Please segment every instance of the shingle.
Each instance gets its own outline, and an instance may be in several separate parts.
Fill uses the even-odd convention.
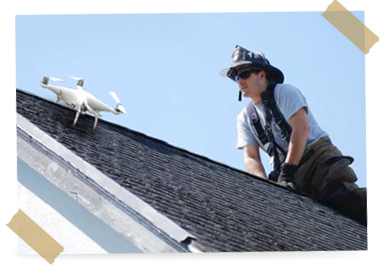
[[[366,227],[307,197],[296,194],[238,170],[196,154],[186,151],[140,133],[111,123],[100,120],[96,129],[93,131],[93,117],[87,115],[80,118],[76,126],[71,126],[76,112],[70,109],[17,89],[17,112],[76,154],[122,186],[142,199],[196,237],[196,242],[207,251],[267,251],[298,250],[367,250],[367,231]]]

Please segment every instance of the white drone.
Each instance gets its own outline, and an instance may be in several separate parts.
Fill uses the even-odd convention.
[[[105,111],[110,112],[118,115],[123,113],[127,113],[123,106],[121,104],[115,92],[109,92],[110,94],[117,103],[116,109],[114,109],[101,101],[91,94],[83,89],[84,78],[80,78],[69,76],[77,81],[76,90],[67,87],[63,87],[51,85],[48,85],[49,78],[50,79],[56,82],[65,82],[64,80],[50,77],[44,77],[42,82],[39,82],[41,86],[50,90],[55,93],[57,97],[54,102],[56,103],[62,100],[70,107],[77,111],[73,125],[75,126],[78,120],[80,114],[84,115],[87,111],[95,116],[95,120],[93,129],[95,129],[98,121],[98,117],[101,116],[98,112]]]

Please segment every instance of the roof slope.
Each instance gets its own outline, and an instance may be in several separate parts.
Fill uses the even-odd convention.
[[[271,183],[245,173],[241,171],[173,146],[135,131],[101,120],[93,131],[93,116],[81,116],[75,128],[71,125],[76,113],[68,108],[17,89],[17,112],[76,154],[122,186],[136,195],[196,237],[196,243],[203,251],[271,251],[294,250],[367,250],[367,228],[362,225],[311,199],[291,192]]]

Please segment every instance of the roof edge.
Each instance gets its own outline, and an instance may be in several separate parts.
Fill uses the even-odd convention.
[[[180,244],[185,247],[184,243],[191,243],[196,237],[186,231],[167,217],[160,213],[138,197],[121,186],[90,164],[84,161],[83,159],[76,155],[21,115],[17,113],[17,125],[18,129],[26,133],[31,140],[42,146],[42,149],[50,151],[52,154],[57,156],[73,169],[81,173],[94,184],[98,187],[108,192],[109,197],[114,203],[121,202],[128,208],[139,215],[145,222],[145,227],[154,227],[149,230],[155,230],[165,237],[165,234]],[[110,198],[110,194],[116,197],[117,201]],[[185,250],[190,249],[186,247]]]

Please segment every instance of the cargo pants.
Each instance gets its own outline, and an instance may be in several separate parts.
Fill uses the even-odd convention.
[[[349,166],[353,161],[352,157],[343,156],[339,149],[333,145],[328,136],[324,137],[310,147],[306,149],[295,175],[295,182],[298,188],[303,192],[318,200],[322,201],[349,216],[359,221],[363,224],[367,225],[367,203],[366,188],[360,188],[355,184],[357,177],[354,171]]]

